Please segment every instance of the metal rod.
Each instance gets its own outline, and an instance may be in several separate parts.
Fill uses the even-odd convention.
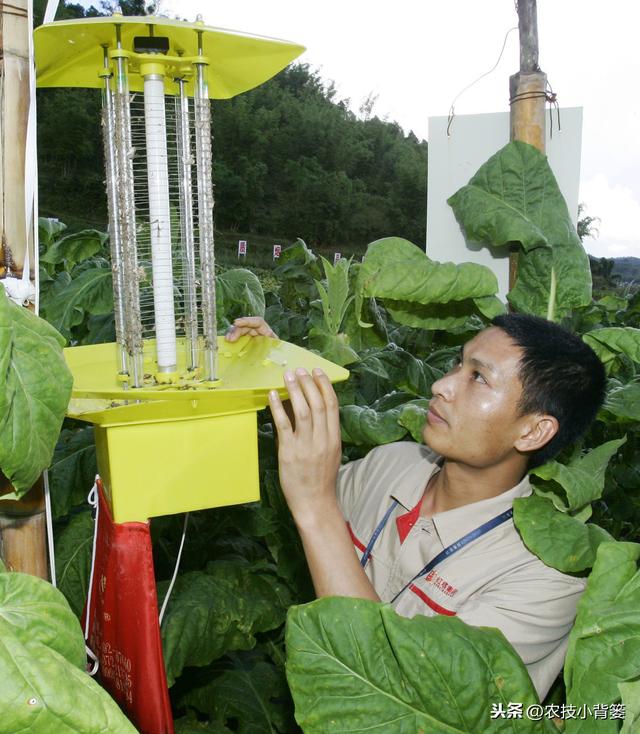
[[[149,217],[152,258],[153,286],[155,313],[156,341],[158,368],[160,373],[169,373],[177,371],[176,337],[170,213],[165,109],[164,94],[164,76],[153,73],[144,75],[145,127],[147,158],[147,173],[149,200]]]
[[[177,149],[179,163],[181,167],[179,181],[180,218],[184,260],[183,278],[185,294],[185,330],[187,342],[189,369],[194,371],[198,364],[198,326],[196,280],[195,243],[193,218],[192,175],[192,158],[190,134],[189,99],[186,94],[186,82],[182,79],[178,79],[179,96],[176,100]]]
[[[124,286],[124,307],[125,341],[130,364],[128,370],[134,386],[140,388],[143,384],[143,347],[139,295],[139,277],[136,244],[136,225],[135,202],[133,179],[133,161],[134,151],[131,141],[131,125],[127,59],[117,56],[115,67],[114,114],[116,162],[117,166],[119,227],[122,249],[122,259]],[[121,27],[116,25],[117,48],[121,50]]]
[[[205,72],[206,64],[196,62],[195,107],[195,125],[198,207],[199,248],[200,252],[204,349],[205,364],[204,369],[205,380],[215,380],[217,375],[217,336],[214,245],[213,212],[214,203],[212,181],[211,124],[210,105]],[[198,31],[198,41],[199,55],[202,55],[202,33]]]
[[[122,248],[118,216],[116,216],[116,204],[118,187],[116,169],[116,153],[114,145],[114,116],[112,93],[110,85],[110,76],[105,75],[103,79],[104,83],[102,99],[103,105],[103,137],[109,219],[109,227],[113,280],[116,341],[118,345],[118,359],[121,373],[126,374],[128,370],[125,338],[124,303],[124,281],[122,261]],[[104,51],[104,68],[109,69],[109,59],[106,45]]]

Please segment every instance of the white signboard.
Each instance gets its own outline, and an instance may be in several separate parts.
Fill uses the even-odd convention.
[[[500,298],[504,301],[508,290],[508,252],[506,248],[488,248],[477,243],[466,242],[452,210],[445,201],[469,180],[483,163],[509,141],[510,125],[508,112],[472,115],[456,115],[447,138],[447,117],[433,117],[429,119],[429,150],[426,254],[436,261],[480,263],[490,267],[498,278]],[[580,171],[582,122],[582,108],[567,108],[560,111],[561,131],[558,130],[556,110],[553,110],[553,135],[551,135],[548,116],[546,150],[549,161],[575,223],[577,219]]]
[[[247,251],[247,241],[242,240],[238,240],[238,259],[241,255],[246,257]]]
[[[281,253],[281,245],[277,244],[273,246],[273,259],[277,259],[280,257]]]
[[[341,258],[342,257],[340,252],[335,252],[334,255],[334,266]]]

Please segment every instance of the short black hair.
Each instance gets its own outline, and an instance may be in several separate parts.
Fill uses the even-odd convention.
[[[518,405],[520,415],[539,413],[553,415],[560,425],[557,434],[544,446],[530,455],[528,469],[532,469],[549,461],[563,449],[573,443],[586,431],[604,402],[606,387],[606,378],[604,366],[593,350],[578,336],[555,323],[539,317],[527,314],[508,314],[495,317],[491,323],[504,331],[523,352],[519,365],[519,375],[522,386],[522,395]]]

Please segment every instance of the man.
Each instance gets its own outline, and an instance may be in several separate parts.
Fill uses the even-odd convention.
[[[353,596],[391,603],[400,615],[456,615],[468,624],[499,628],[522,657],[542,701],[563,664],[569,634],[585,581],[553,570],[526,549],[511,519],[512,500],[532,494],[526,471],[547,461],[585,432],[604,400],[605,370],[594,352],[574,335],[555,324],[533,316],[515,314],[498,317],[464,346],[459,363],[434,384],[423,436],[425,446],[405,441],[374,448],[365,458],[342,466],[338,401],[328,378],[320,370],[288,372],[284,374],[293,413],[293,424],[275,390],[269,397],[279,441],[279,469],[282,488],[300,534],[317,595]],[[275,336],[262,318],[237,319],[227,337],[231,342],[244,333]]]

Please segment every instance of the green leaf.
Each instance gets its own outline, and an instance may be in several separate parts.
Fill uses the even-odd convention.
[[[564,672],[568,703],[578,706],[583,704],[592,705],[596,702],[609,704],[620,700],[619,683],[635,680],[640,676],[640,572],[638,568],[640,545],[635,543],[607,542],[599,546],[595,563],[584,592],[578,604],[576,620],[570,634]],[[592,731],[588,721],[567,721],[567,734]],[[598,732],[618,732],[618,723],[614,720],[598,722]]]
[[[550,247],[551,243],[545,231],[545,222],[556,216],[558,210],[562,211],[563,201],[545,157],[532,146],[517,142],[508,144],[485,162],[467,184],[457,191],[448,201],[466,236],[470,240],[493,246],[505,246],[517,241],[525,251],[541,247]]]
[[[43,646],[50,648],[79,669],[84,670],[86,659],[84,641],[78,621],[73,615],[63,595],[49,583],[31,575],[15,572],[0,574],[0,640],[6,636],[12,636],[33,654]]]
[[[607,531],[592,523],[585,524],[578,519],[557,510],[549,499],[533,495],[525,498],[519,498],[514,501],[514,522],[527,548],[547,565],[565,573],[578,573],[592,567],[595,561],[597,548],[602,543],[612,539]]]
[[[636,421],[640,421],[640,383],[634,382],[621,386],[612,388],[608,390],[603,410],[615,416],[623,422]]]
[[[38,220],[39,242],[42,248],[48,248],[59,235],[68,227],[57,219],[40,217]]]
[[[82,271],[75,279],[66,271],[59,273],[52,287],[47,293],[47,297],[42,304],[44,315],[48,321],[67,337],[71,335],[71,329],[81,323],[87,314],[99,315],[111,313],[113,309],[112,273],[110,265],[105,261]]]
[[[562,511],[573,513],[579,511],[602,496],[606,468],[610,459],[627,440],[626,436],[620,439],[610,441],[595,448],[584,455],[575,458],[567,464],[563,464],[554,460],[532,470],[531,474],[551,484],[550,490],[545,484],[541,487],[537,482],[534,486],[536,493],[542,496],[548,496],[553,500],[556,507]]]
[[[432,262],[422,250],[407,240],[392,237],[379,240],[370,244],[358,272],[356,289],[361,303],[363,298],[372,297],[391,300],[397,312],[404,307],[397,302],[408,304],[441,304],[495,295],[498,288],[496,276],[485,266],[469,263],[456,264]],[[400,320],[408,325],[418,325]]]
[[[498,316],[506,313],[506,307],[497,296],[487,296],[479,298],[475,298],[474,303],[478,311],[486,318],[490,320]]]
[[[208,565],[206,573],[192,572],[178,577],[162,625],[163,648],[168,685],[172,685],[185,666],[204,666],[231,650],[247,650],[255,646],[255,633],[272,629],[282,624],[290,598],[284,586],[268,573],[255,571],[250,565],[237,562],[215,562]]]
[[[622,703],[625,707],[625,719],[620,734],[635,734],[640,728],[640,679],[632,682],[621,682],[617,684],[621,695]]]
[[[92,488],[97,471],[96,449],[92,425],[84,428],[72,430],[66,429],[62,431],[55,449],[52,463],[49,471],[49,475],[52,509],[54,518],[58,518],[67,514],[72,507],[84,501]]]
[[[310,604],[291,608],[287,621],[287,675],[296,707],[296,719],[306,734],[353,732],[449,734],[486,734],[515,731],[508,719],[490,719],[491,703],[502,703],[506,710],[509,701],[523,702],[524,710],[538,699],[521,659],[498,630],[472,627],[453,617],[438,616],[430,618],[419,615],[411,619],[400,616],[389,606],[362,599],[324,598]],[[517,732],[536,733],[551,731],[549,722],[535,722],[525,719],[518,721]]]
[[[42,645],[27,650],[14,634],[0,638],[0,673],[3,683],[0,689],[0,709],[4,712],[0,722],[0,734],[14,734],[19,731],[33,734],[103,734],[136,734],[136,730],[109,695],[85,672],[73,666],[54,650]]]
[[[393,300],[385,300],[384,305],[393,319],[397,322],[406,326],[430,330],[441,330],[450,331],[464,326],[478,311],[476,304],[480,300],[484,309],[486,302],[482,299],[465,299],[444,304],[436,303],[425,305],[417,303],[402,302]]]
[[[242,268],[238,268],[227,271],[216,277],[216,290],[224,305],[224,314],[217,314],[220,321],[224,315],[225,320],[231,321],[240,316],[259,316],[264,317],[265,311],[265,298],[261,283],[256,275],[250,271]]]
[[[401,408],[395,408],[381,412],[366,406],[347,405],[340,408],[342,440],[356,445],[373,446],[384,444],[399,440],[406,435],[407,429],[398,423]]]
[[[19,496],[30,489],[40,474],[50,463],[71,393],[72,377],[66,365],[60,346],[63,340],[50,325],[26,309],[14,304],[6,297],[4,289],[0,289],[0,437],[0,468],[13,485]]]
[[[354,297],[349,295],[349,274],[350,260],[341,259],[333,266],[326,258],[322,257],[322,262],[327,282],[327,288],[319,281],[315,281],[321,298],[325,325],[329,333],[335,335],[339,332],[348,308]]]
[[[309,346],[313,349],[317,350],[323,357],[341,366],[350,365],[360,360],[358,354],[351,348],[347,334],[341,333],[333,334],[314,326],[309,331]]]
[[[583,339],[596,353],[606,366],[621,354],[625,354],[635,362],[640,362],[640,329],[629,327],[612,327],[590,331],[583,335]]]
[[[230,659],[202,671],[203,675],[192,684],[188,693],[180,699],[180,705],[194,708],[223,725],[237,720],[239,734],[270,734],[291,731],[292,717],[289,694],[284,672],[270,662],[245,660],[241,655],[231,654]]]
[[[555,319],[575,307],[586,306],[591,302],[591,278],[588,257],[581,244],[552,171],[545,156],[531,145],[518,141],[507,144],[484,164],[471,180],[448,200],[468,240],[494,246],[508,246],[516,241],[523,249],[519,256],[517,282],[507,297],[516,310]]]
[[[98,254],[102,249],[109,237],[107,233],[92,229],[87,229],[64,237],[53,242],[41,259],[44,263],[57,264],[66,261],[67,270],[71,270],[75,264]]]
[[[74,516],[65,528],[57,535],[55,548],[57,579],[58,587],[64,595],[76,616],[80,619],[88,594],[88,589],[94,529],[94,522],[89,511]]]
[[[419,443],[423,442],[422,434],[426,423],[426,409],[415,404],[408,404],[403,407],[399,415],[398,420],[401,426],[405,427],[409,432],[414,440]]]

